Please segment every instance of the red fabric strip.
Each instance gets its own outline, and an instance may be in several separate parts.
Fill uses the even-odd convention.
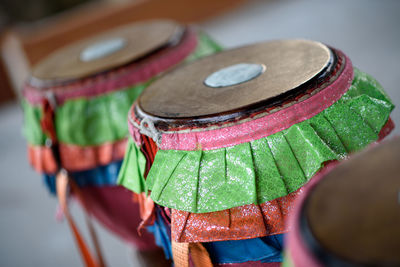
[[[112,162],[123,159],[127,143],[127,138],[113,143],[107,143],[97,146],[91,146],[85,147],[60,143],[59,145],[62,167],[69,171],[81,171],[95,168],[102,165],[106,165]],[[30,163],[36,171],[43,173],[47,173],[51,174],[57,172],[57,167],[50,148],[43,146],[38,146],[28,145],[28,158]]]

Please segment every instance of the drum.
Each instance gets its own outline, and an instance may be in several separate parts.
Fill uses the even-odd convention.
[[[152,236],[145,233],[143,238],[139,238],[136,227],[140,224],[139,206],[132,201],[132,193],[116,184],[117,177],[126,148],[128,132],[126,117],[131,104],[146,87],[165,71],[175,66],[218,51],[220,47],[204,34],[189,27],[165,20],[156,20],[136,23],[120,27],[96,36],[72,44],[54,52],[34,67],[23,91],[24,130],[28,143],[29,160],[35,170],[44,174],[45,181],[50,191],[56,193],[56,173],[68,174],[67,182],[58,194],[65,198],[68,182],[73,194],[78,198],[88,212],[99,220],[103,225],[140,250],[151,250],[155,248]],[[60,199],[61,204],[67,201]],[[64,213],[68,213],[64,206]]]
[[[176,266],[187,266],[189,258],[200,266],[215,264],[274,265],[281,261],[282,235],[288,231],[284,221],[293,208],[293,202],[302,191],[305,184],[326,166],[347,157],[351,153],[361,150],[385,136],[394,127],[389,117],[393,105],[379,84],[370,76],[354,68],[349,58],[341,51],[318,42],[303,40],[278,40],[238,48],[218,53],[173,70],[150,85],[132,106],[128,116],[131,138],[118,181],[133,192],[145,194],[151,191],[150,198],[157,204],[149,209],[146,223],[171,232],[172,250]]]
[[[333,170],[319,177],[307,186],[305,193],[300,199],[290,220],[292,230],[287,237],[287,266],[400,266],[400,230],[399,195],[400,181],[399,177],[400,143],[400,138],[394,138],[351,158]]]

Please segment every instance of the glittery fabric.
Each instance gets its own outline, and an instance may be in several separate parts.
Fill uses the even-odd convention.
[[[171,237],[177,242],[211,242],[218,241],[248,239],[285,233],[289,230],[285,225],[286,217],[291,213],[295,199],[304,191],[301,187],[300,189],[286,196],[258,205],[251,204],[233,208],[232,209],[208,213],[191,213],[173,209],[171,216]]]
[[[140,174],[143,172],[138,172],[138,162],[136,162],[137,158],[142,156],[138,154],[143,154],[146,158],[146,170],[150,168],[154,160],[154,155],[157,150],[158,149],[154,149],[154,146],[150,146],[146,149],[144,149],[145,143],[144,141],[146,137],[140,135],[140,142],[143,148],[137,151],[138,145],[131,139],[128,145],[128,150],[124,159],[124,161],[133,161],[133,163],[125,163],[122,167],[120,173],[120,178],[119,183],[134,192],[139,194],[142,193],[147,192],[144,175]],[[379,137],[378,142],[384,138],[394,129],[394,124],[390,117],[388,121],[378,135]],[[130,146],[135,146],[131,148]],[[151,139],[148,140],[151,142]],[[133,153],[133,155],[130,154]]]
[[[145,183],[144,176],[146,165],[146,159],[145,157],[135,143],[130,139],[127,147],[126,154],[118,178],[117,184],[121,185],[130,190],[139,194],[147,191],[146,185]]]
[[[356,75],[352,85],[342,98],[315,116],[278,133],[253,141],[225,148],[203,151],[159,150],[156,155],[155,160],[146,180],[148,188],[152,191],[151,196],[154,201],[160,205],[175,209],[196,213],[202,213],[218,211],[249,204],[260,204],[288,194],[295,191],[307,182],[322,166],[327,161],[342,159],[352,152],[360,150],[378,139],[378,134],[387,121],[394,106],[378,85],[370,82],[370,77],[356,70]]]

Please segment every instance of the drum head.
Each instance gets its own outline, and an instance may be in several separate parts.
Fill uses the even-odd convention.
[[[400,137],[385,143],[366,153],[361,154],[340,165],[320,181],[311,192],[305,203],[303,213],[310,231],[318,246],[324,251],[345,262],[378,266],[400,266],[400,145]]]
[[[183,29],[180,25],[171,21],[163,20],[155,20],[129,24],[72,44],[58,50],[51,54],[39,63],[33,68],[32,75],[36,82],[43,81],[65,82],[82,78],[115,68],[129,63],[143,57],[172,42],[181,35]]]
[[[247,46],[222,52],[199,60],[169,73],[156,81],[146,89],[139,99],[139,107],[143,112],[156,117],[171,119],[193,118],[206,117],[229,113],[262,103],[300,87],[319,75],[332,63],[333,54],[327,46],[317,42],[302,40],[281,40]]]

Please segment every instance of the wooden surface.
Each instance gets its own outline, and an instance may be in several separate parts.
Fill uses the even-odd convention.
[[[345,259],[349,259],[355,262],[381,265],[385,263],[400,266],[400,149],[400,137],[384,143],[378,147],[357,156],[341,165],[327,175],[315,188],[311,193],[306,203],[305,212],[311,230],[314,236],[326,250]]]
[[[35,66],[32,68],[32,75],[35,79],[43,81],[56,81],[61,82],[73,80],[85,77],[120,66],[127,64],[156,50],[169,43],[177,33],[183,30],[180,25],[172,21],[164,20],[151,20],[149,21],[139,22],[126,25],[80,41],[55,51]],[[123,47],[119,50],[107,56],[85,62],[81,60],[81,54],[86,48],[99,42],[109,40],[114,38],[121,38],[125,42]]]
[[[206,117],[238,110],[274,98],[301,86],[323,71],[331,61],[332,57],[331,51],[324,45],[317,42],[302,40],[285,40],[256,44],[222,52],[199,60],[167,74],[150,85],[139,98],[139,106],[144,112],[157,117],[176,119],[174,118]],[[265,65],[266,69],[264,73],[249,81],[235,85],[219,88],[208,87],[204,83],[205,79],[210,75],[219,70],[240,63],[248,63]]]

